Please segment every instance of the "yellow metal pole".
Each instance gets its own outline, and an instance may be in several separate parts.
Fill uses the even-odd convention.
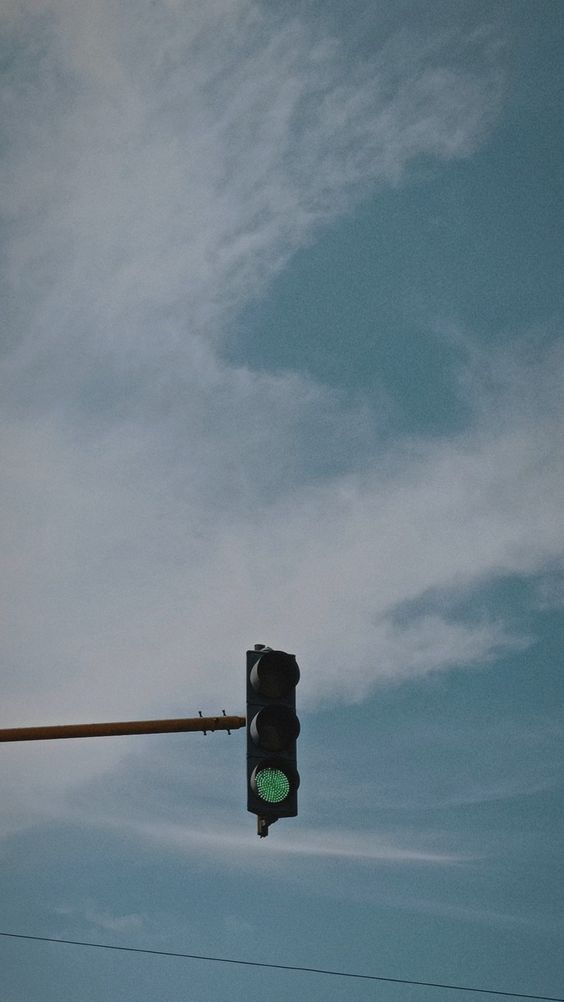
[[[23,741],[136,734],[201,731],[233,730],[245,727],[246,717],[221,715],[213,717],[180,718],[155,720],[39,726],[18,728],[0,729],[0,742]]]

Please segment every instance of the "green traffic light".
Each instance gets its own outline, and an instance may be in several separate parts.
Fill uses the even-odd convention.
[[[278,768],[267,767],[258,771],[256,775],[256,789],[258,794],[261,799],[268,803],[279,803],[287,797],[290,791],[290,783],[286,774]]]

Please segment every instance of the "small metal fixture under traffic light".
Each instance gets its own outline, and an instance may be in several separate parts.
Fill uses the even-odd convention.
[[[300,780],[297,768],[296,743],[301,727],[296,712],[296,689],[300,676],[295,656],[282,651],[276,651],[262,645],[255,645],[255,649],[246,653],[247,710],[246,715],[247,743],[247,810],[257,816],[257,832],[261,838],[268,835],[268,827],[280,818],[298,816],[297,792]]]

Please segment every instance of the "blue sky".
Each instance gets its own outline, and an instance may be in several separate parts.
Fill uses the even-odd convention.
[[[300,661],[300,813],[259,841],[245,803],[244,733],[137,737],[3,746],[0,786],[0,930],[546,995],[562,995],[562,684],[564,507],[561,60],[563,12],[557,1],[334,4],[250,1],[9,0],[0,13],[3,139],[0,152],[3,327],[1,374],[3,613],[1,726],[244,712],[244,651],[257,642],[292,651]],[[193,998],[372,999],[375,983],[1,939],[2,1002]],[[438,999],[437,989],[381,984],[377,996],[387,1002]]]

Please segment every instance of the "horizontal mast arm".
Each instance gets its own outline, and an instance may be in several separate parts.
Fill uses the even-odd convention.
[[[55,725],[0,729],[0,742],[21,741],[137,734],[225,730],[229,731],[245,727],[246,717],[222,715],[213,717],[177,718],[171,719],[62,725]]]

